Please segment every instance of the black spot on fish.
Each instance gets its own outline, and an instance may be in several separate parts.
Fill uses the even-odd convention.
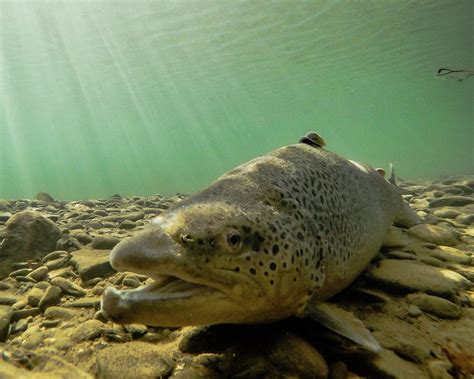
[[[240,267],[235,267],[234,270],[235,272],[239,272],[240,271]]]
[[[272,271],[276,270],[277,266],[275,262],[271,262],[273,263],[270,263],[269,267]]]
[[[277,229],[274,224],[269,223],[268,225],[271,231],[274,233],[278,230]]]
[[[302,241],[304,240],[304,235],[300,232],[297,233],[297,238]]]
[[[249,270],[252,275],[255,275],[256,273],[256,272],[255,268],[250,268],[250,270]]]
[[[272,249],[273,255],[277,255],[279,251],[279,246],[277,245],[273,245]]]
[[[247,244],[250,245],[252,250],[256,252],[259,252],[261,248],[264,241],[264,238],[260,235],[258,231],[256,231],[248,237],[247,242],[248,240]]]

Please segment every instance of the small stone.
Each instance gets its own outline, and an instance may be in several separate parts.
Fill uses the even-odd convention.
[[[38,288],[34,288],[29,292],[28,297],[28,304],[32,306],[33,307],[37,307],[41,299],[44,295],[45,292],[42,290]]]
[[[22,283],[36,283],[36,280],[30,277],[26,276],[19,276],[15,277],[16,281]]]
[[[431,255],[434,257],[444,261],[453,262],[463,264],[471,264],[471,258],[470,256],[455,248],[447,246],[440,246],[435,249],[431,251]]]
[[[41,313],[40,309],[37,307],[32,307],[34,308],[30,308],[18,310],[14,310],[13,315],[13,320],[15,321],[26,318],[31,317],[33,317]]]
[[[417,256],[411,253],[402,251],[391,251],[387,253],[387,257],[390,258],[395,259],[417,260]]]
[[[45,266],[41,266],[39,267],[28,274],[27,276],[32,278],[36,280],[37,281],[41,281],[47,278],[49,269]]]
[[[345,363],[341,361],[337,361],[332,363],[329,365],[329,374],[328,379],[346,379],[347,377],[348,369]]]
[[[463,196],[446,196],[436,199],[435,199],[429,202],[429,205],[432,209],[433,207],[450,206],[461,206],[474,203],[474,199],[473,197]]]
[[[93,320],[88,320],[78,326],[72,335],[72,339],[77,342],[88,340],[92,340],[97,338],[103,333],[104,329],[104,325],[101,321],[92,319]]]
[[[50,280],[51,285],[59,287],[64,293],[77,297],[81,297],[86,295],[86,291],[79,286],[62,277],[56,277]]]
[[[419,347],[415,345],[403,342],[399,342],[391,349],[395,351],[395,353],[406,360],[417,363],[424,363],[429,356],[428,352],[425,351]]]
[[[77,311],[58,306],[52,306],[47,309],[44,313],[44,317],[47,319],[58,319],[67,320],[77,316]]]
[[[453,368],[451,364],[445,361],[437,360],[432,360],[427,364],[431,379],[454,379],[452,375],[448,372]]]
[[[438,210],[435,210],[433,213],[434,216],[442,218],[453,219],[460,215],[460,212],[456,210],[452,209],[442,209]]]
[[[9,276],[12,277],[23,276],[27,276],[33,270],[30,268],[21,268],[23,269],[16,270],[10,273]]]
[[[288,332],[283,334],[273,343],[268,346],[267,355],[271,363],[283,371],[291,373],[295,376],[301,378],[327,378],[328,374],[328,367],[325,360],[315,348],[303,339]]]
[[[119,225],[119,229],[130,230],[130,229],[134,229],[137,225],[135,222],[128,220],[123,220]]]
[[[391,350],[384,349],[376,355],[370,362],[370,369],[372,372],[374,378],[391,378],[396,379],[417,378],[426,378],[426,376],[422,370],[415,364],[404,360],[399,357]]]
[[[448,228],[435,225],[425,224],[420,224],[412,227],[406,232],[413,237],[439,245],[453,246],[459,243],[459,236],[457,232],[453,230]]]
[[[45,311],[50,306],[58,304],[62,296],[62,292],[60,288],[56,286],[52,285],[46,291],[40,301],[38,305],[38,306],[41,311]]]
[[[0,296],[0,305],[6,305],[10,306],[16,303],[17,302],[17,298],[16,297],[5,295],[7,296]]]
[[[424,313],[423,312],[417,305],[411,304],[408,308],[408,314],[413,317],[417,317]]]
[[[456,222],[458,222],[461,224],[466,225],[470,225],[474,224],[474,214],[462,214],[457,217],[456,218]]]
[[[70,260],[66,257],[62,257],[54,260],[48,261],[45,265],[50,271],[57,270],[64,267],[68,264],[68,260]]]
[[[386,259],[379,262],[368,271],[368,277],[384,287],[395,291],[408,292],[423,292],[447,298],[454,298],[457,290],[464,287],[467,288],[471,285],[469,281],[461,275],[449,270],[428,266],[411,261],[401,260]]]
[[[114,344],[101,350],[96,353],[96,362],[98,370],[103,378],[168,378],[172,371],[174,366],[173,360],[164,353],[162,349],[151,344],[138,341],[133,341],[133,343],[128,343]]]
[[[46,328],[50,328],[57,327],[61,322],[61,320],[57,319],[53,320],[43,320],[41,324],[42,326]]]
[[[0,342],[4,342],[6,339],[8,335],[10,325],[13,319],[13,312],[12,308],[8,306],[0,305]]]
[[[417,242],[416,239],[406,234],[406,232],[399,228],[391,226],[388,231],[383,242],[383,246],[388,247],[401,247],[409,245]]]
[[[461,314],[461,308],[457,305],[445,299],[435,296],[424,294],[408,294],[407,297],[407,301],[418,306],[422,310],[429,313],[442,318],[455,319],[460,318]]]
[[[42,263],[45,264],[46,262],[60,258],[67,257],[71,255],[66,251],[64,251],[58,250],[60,251],[55,251],[48,254],[42,259]]]
[[[88,244],[92,242],[93,238],[88,235],[88,234],[80,232],[82,233],[80,233],[74,232],[73,236],[82,244],[84,245]]]
[[[113,237],[100,236],[96,236],[92,241],[91,245],[92,249],[105,250],[109,250],[111,249],[121,241],[117,238]]]
[[[34,198],[36,200],[38,200],[47,203],[52,203],[55,201],[51,195],[45,192],[38,192]]]
[[[146,333],[148,329],[149,328],[145,325],[139,324],[129,324],[124,326],[125,330],[129,333],[131,333],[134,338],[138,337]]]
[[[44,333],[40,330],[39,325],[29,327],[22,335],[21,338],[23,341],[21,346],[26,349],[30,349],[33,350],[37,348],[41,343],[42,342],[44,337]]]
[[[63,305],[64,307],[81,308],[99,308],[101,299],[99,298],[93,297],[95,298],[84,298],[76,300],[71,302],[65,303]]]
[[[123,278],[122,284],[128,287],[135,288],[139,287],[141,284],[140,280],[134,275],[132,274],[127,274],[124,279]]]

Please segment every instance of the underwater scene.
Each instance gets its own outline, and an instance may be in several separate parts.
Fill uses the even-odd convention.
[[[0,379],[231,378],[320,378],[473,379],[474,373],[474,3],[470,0],[336,0],[292,1],[144,0],[130,1],[0,0]]]

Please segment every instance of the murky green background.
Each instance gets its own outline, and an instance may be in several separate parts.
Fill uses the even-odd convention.
[[[234,166],[281,145],[293,143],[306,131],[317,130],[326,140],[329,149],[351,158],[386,168],[393,161],[398,175],[407,178],[474,173],[473,76],[461,82],[434,77],[439,67],[474,68],[473,37],[473,0],[413,1],[389,0],[357,1],[138,1],[0,1],[0,198],[32,197],[37,191],[46,191],[60,199],[96,198],[117,194],[130,195],[197,191]]]

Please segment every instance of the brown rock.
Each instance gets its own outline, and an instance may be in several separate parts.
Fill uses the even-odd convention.
[[[110,252],[107,250],[97,250],[83,249],[73,252],[71,261],[82,280],[85,281],[98,277],[106,277],[114,273],[116,271],[110,266],[109,259]]]
[[[439,245],[453,246],[459,243],[459,236],[457,232],[451,229],[444,227],[435,225],[425,224],[421,224],[413,226],[409,229],[407,233],[412,236],[419,239]]]
[[[381,261],[374,267],[368,270],[368,277],[386,288],[406,292],[423,292],[447,298],[453,298],[456,292],[461,288],[470,286],[470,281],[453,271],[425,265],[413,261],[386,259]]]
[[[24,211],[16,214],[9,219],[6,224],[6,229],[3,235],[4,241],[0,248],[0,253],[3,258],[0,267],[0,277],[7,276],[11,269],[12,262],[24,261],[32,259],[39,259],[47,253],[55,250],[57,242],[61,238],[61,233],[58,227],[51,221],[36,212],[30,211]]]
[[[171,373],[173,369],[173,362],[163,350],[152,344],[136,341],[114,345],[104,348],[97,353],[97,369],[96,378],[101,379],[107,379],[111,378],[118,379],[139,378],[153,378],[168,377]]]

